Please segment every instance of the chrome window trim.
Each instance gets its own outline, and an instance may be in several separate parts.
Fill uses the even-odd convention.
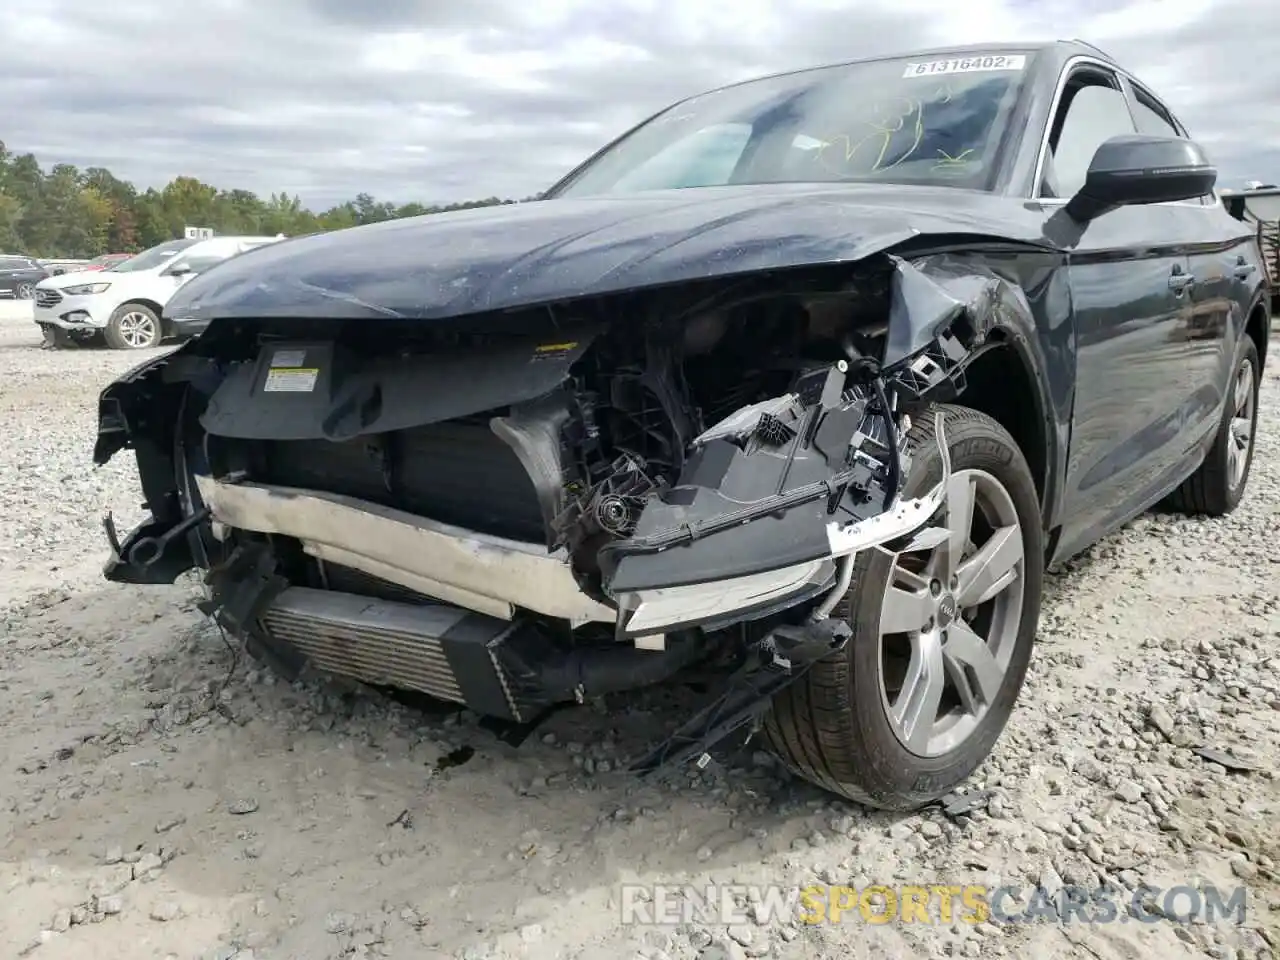
[[[1044,198],[1040,195],[1045,162],[1054,119],[1061,102],[1066,83],[1076,67],[1085,66],[1106,70],[1137,88],[1163,107],[1176,126],[1186,134],[1186,127],[1162,99],[1155,94],[1149,86],[1136,79],[1131,73],[1115,63],[1093,56],[1077,54],[1067,59],[1060,71],[1045,122],[1033,172],[1031,191],[1025,199],[1038,203],[1065,204],[1069,198]],[[1201,200],[1169,201],[1173,203],[1206,207],[1222,206],[1215,187],[1212,204],[1204,204]],[[1128,103],[1129,95],[1122,86],[1119,91]]]

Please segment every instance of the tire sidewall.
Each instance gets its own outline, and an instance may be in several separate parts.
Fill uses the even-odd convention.
[[[1225,480],[1224,487],[1228,510],[1234,509],[1243,498],[1251,472],[1255,447],[1261,380],[1260,360],[1256,346],[1249,336],[1243,335],[1227,382],[1223,413],[1217,441],[1212,452]],[[1249,444],[1245,452],[1246,460],[1244,471],[1238,484],[1232,488],[1230,478],[1229,445],[1233,442],[1230,433],[1230,425],[1235,416],[1234,401],[1234,386],[1242,365],[1247,360],[1252,366],[1252,407]]]
[[[889,581],[893,560],[880,550],[867,551],[858,559],[850,601],[846,609],[854,635],[848,647],[850,696],[856,715],[855,727],[866,748],[866,781],[882,783],[887,792],[913,798],[916,803],[930,800],[966,776],[986,758],[1005,727],[1021,689],[1030,658],[1038,624],[1043,578],[1043,537],[1039,501],[1034,482],[1024,458],[1013,439],[992,420],[975,418],[969,410],[958,416],[954,408],[938,407],[927,412],[930,419],[939,408],[946,414],[946,430],[953,471],[980,468],[1006,487],[1015,507],[1022,531],[1024,556],[1023,608],[1016,641],[1000,692],[973,734],[955,750],[937,757],[919,757],[902,746],[889,723],[881,689],[881,649],[879,624],[883,594]],[[926,495],[942,478],[942,462],[932,438],[914,444],[913,461],[902,490],[905,499]]]
[[[136,303],[126,303],[118,307],[112,314],[104,331],[105,338],[109,346],[113,349],[135,350],[155,348],[161,344],[163,337],[160,319],[154,311],[144,305]],[[154,338],[150,343],[140,346],[134,346],[126,342],[120,333],[119,324],[126,315],[134,312],[146,314],[152,321],[156,334]]]

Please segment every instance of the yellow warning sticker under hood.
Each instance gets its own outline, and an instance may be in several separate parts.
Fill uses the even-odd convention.
[[[315,368],[291,367],[293,368],[274,367],[269,370],[263,386],[263,392],[312,392],[318,379],[319,370]]]

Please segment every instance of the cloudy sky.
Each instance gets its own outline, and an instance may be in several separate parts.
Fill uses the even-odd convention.
[[[160,186],[179,173],[197,176],[220,187],[298,193],[309,206],[326,206],[365,191],[397,201],[529,195],[548,185],[604,142],[669,101],[751,75],[926,46],[1078,36],[1107,49],[1160,94],[1211,152],[1227,185],[1254,178],[1280,183],[1280,55],[1280,7],[1270,0],[881,0],[201,0],[36,0],[7,10],[0,36],[0,137],[13,152],[33,151],[44,164],[102,165],[142,186]]]

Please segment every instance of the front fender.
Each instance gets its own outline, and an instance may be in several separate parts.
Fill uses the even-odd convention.
[[[1037,312],[1022,286],[999,274],[970,252],[929,254],[909,261],[895,257],[896,272],[892,293],[884,365],[889,370],[921,350],[947,328],[962,319],[973,329],[968,365],[990,349],[1010,349],[1024,372],[1042,450],[1024,452],[1031,462],[1043,457],[1042,515],[1049,527],[1057,515],[1061,486],[1061,475],[1068,438],[1066,422],[1053,399],[1051,364],[1073,366],[1074,362],[1065,346],[1061,355],[1045,346],[1055,341],[1042,335],[1036,319]]]

